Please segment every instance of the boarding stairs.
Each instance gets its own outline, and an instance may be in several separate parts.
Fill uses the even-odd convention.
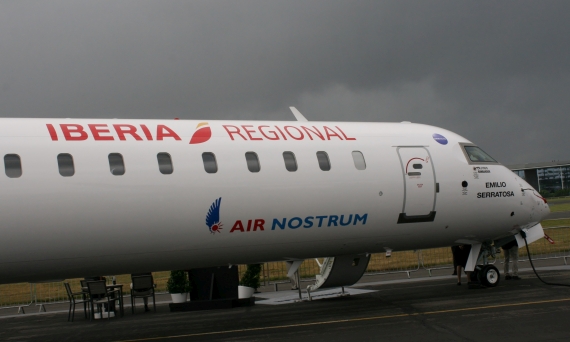
[[[371,256],[370,254],[358,254],[354,255],[348,255],[325,258],[322,264],[317,260],[320,267],[320,273],[316,275],[316,279],[314,284],[307,286],[307,289],[309,300],[312,300],[311,293],[320,289],[339,287],[342,287],[342,292],[344,295],[344,287],[355,284],[362,276],[366,270]]]

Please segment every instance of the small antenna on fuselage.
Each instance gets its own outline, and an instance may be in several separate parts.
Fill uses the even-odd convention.
[[[296,108],[291,106],[292,107],[289,107],[293,114],[297,120],[298,121],[308,121]]]

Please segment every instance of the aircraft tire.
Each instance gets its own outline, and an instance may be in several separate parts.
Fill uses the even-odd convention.
[[[486,287],[495,287],[499,284],[500,280],[500,274],[497,268],[493,265],[485,265],[478,273],[478,279],[481,285],[485,286]]]

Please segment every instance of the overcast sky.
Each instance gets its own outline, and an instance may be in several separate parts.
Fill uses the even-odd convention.
[[[456,132],[476,143],[504,164],[535,162],[570,159],[570,1],[437,1],[427,0],[405,1],[312,0],[256,1],[39,1],[0,1],[0,117],[141,118],[295,120],[288,107],[295,106],[311,121],[409,121],[439,126]]]

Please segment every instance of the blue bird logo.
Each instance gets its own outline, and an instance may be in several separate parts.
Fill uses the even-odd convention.
[[[212,234],[219,233],[223,226],[220,220],[220,213],[221,197],[212,203],[206,216],[205,222],[209,229]]]

